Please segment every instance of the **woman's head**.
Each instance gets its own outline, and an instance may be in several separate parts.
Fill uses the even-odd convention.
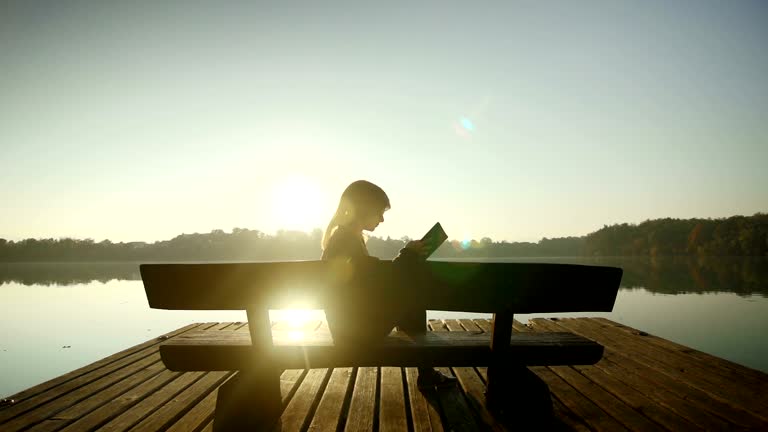
[[[364,180],[358,180],[350,184],[343,192],[338,207],[325,232],[322,245],[324,249],[334,229],[340,225],[353,225],[364,230],[372,231],[383,219],[383,213],[390,208],[389,198],[379,186]]]

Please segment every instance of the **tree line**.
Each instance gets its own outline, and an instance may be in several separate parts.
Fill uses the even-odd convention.
[[[465,258],[602,256],[768,256],[768,214],[757,213],[752,216],[736,216],[718,219],[675,219],[669,218],[648,220],[638,224],[613,224],[581,237],[543,238],[537,242],[517,242],[495,241],[488,237],[477,240],[453,240],[445,242],[431,258]],[[114,243],[108,240],[96,242],[92,239],[48,238],[11,241],[0,238],[0,262],[60,262],[129,261],[133,262],[214,261],[257,261],[318,259],[322,253],[320,243],[323,232],[319,228],[309,232],[282,230],[273,235],[257,230],[235,228],[229,233],[219,229],[206,233],[182,234],[169,240],[151,242],[124,242]],[[386,259],[393,258],[409,239],[405,237],[398,239],[369,236],[367,246],[371,255]]]

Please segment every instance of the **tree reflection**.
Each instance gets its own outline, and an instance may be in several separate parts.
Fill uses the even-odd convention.
[[[620,267],[624,270],[621,287],[625,289],[641,288],[654,293],[669,294],[730,292],[745,296],[757,294],[768,297],[768,259],[757,257],[657,257],[653,258],[621,257],[563,257],[559,258],[525,258],[505,260],[519,262],[527,261],[609,266]],[[61,285],[84,284],[96,281],[105,283],[111,280],[141,280],[137,263],[85,263],[0,263],[0,283],[19,283],[25,285]],[[499,259],[488,259],[495,262]]]

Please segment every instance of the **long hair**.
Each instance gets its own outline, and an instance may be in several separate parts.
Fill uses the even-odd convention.
[[[374,212],[390,208],[390,202],[388,197],[384,191],[378,186],[370,182],[363,180],[358,180],[350,184],[343,192],[337,209],[330,221],[325,231],[322,241],[322,245],[323,251],[327,247],[329,240],[338,226],[347,224],[359,218]]]

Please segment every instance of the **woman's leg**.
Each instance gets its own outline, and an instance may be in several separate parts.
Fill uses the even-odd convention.
[[[426,310],[422,309],[413,309],[408,309],[397,319],[396,324],[399,330],[410,332],[426,332]]]

